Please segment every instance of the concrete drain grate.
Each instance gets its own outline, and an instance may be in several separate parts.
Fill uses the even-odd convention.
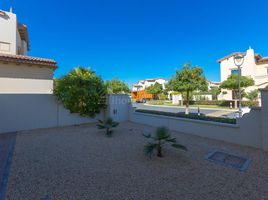
[[[244,171],[248,169],[250,162],[251,164],[251,159],[243,157],[237,155],[229,154],[229,153],[218,150],[214,150],[207,155],[206,154],[205,159],[222,165],[236,169],[241,170],[239,171]]]

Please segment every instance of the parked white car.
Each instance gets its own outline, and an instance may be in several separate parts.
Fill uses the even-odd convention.
[[[251,111],[251,108],[249,107],[243,107],[242,110],[242,116],[243,116]],[[236,117],[239,118],[239,111],[236,112]]]

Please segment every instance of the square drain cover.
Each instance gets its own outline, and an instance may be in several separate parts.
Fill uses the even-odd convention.
[[[230,167],[243,171],[247,170],[251,161],[250,159],[236,155],[230,154],[229,153],[218,150],[215,150],[213,151],[207,155],[205,157],[206,160],[213,161],[213,162],[221,164],[225,166]]]

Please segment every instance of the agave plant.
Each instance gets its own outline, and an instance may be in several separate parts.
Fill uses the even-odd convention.
[[[176,143],[176,138],[172,138],[170,134],[169,129],[165,127],[161,127],[157,128],[155,133],[153,137],[151,134],[145,135],[144,133],[143,136],[149,139],[151,139],[155,142],[149,142],[144,148],[144,150],[145,154],[150,156],[151,157],[155,150],[157,152],[157,156],[159,157],[163,157],[162,151],[164,143],[171,143],[171,146],[178,149],[183,149],[181,150],[187,151],[187,149],[185,146]]]
[[[113,121],[113,119],[109,117],[110,118],[105,119],[104,121],[100,120],[99,119],[99,123],[97,125],[98,128],[101,129],[105,129],[106,131],[106,135],[108,136],[112,136],[113,131],[112,128],[116,127],[120,124],[117,122]]]

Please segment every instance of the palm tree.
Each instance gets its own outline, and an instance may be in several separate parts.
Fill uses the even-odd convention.
[[[103,120],[105,121],[99,120],[99,124],[98,122],[97,126],[100,130],[101,129],[106,129],[106,136],[112,136],[113,131],[112,128],[116,127],[120,124],[117,122],[113,121],[113,119],[111,118],[106,118],[108,119]]]
[[[175,148],[181,149],[185,151],[187,151],[187,148],[184,146],[176,143],[176,138],[172,138],[170,134],[169,129],[165,127],[160,127],[158,128],[157,128],[154,136],[153,136],[150,134],[147,135],[143,134],[144,137],[155,140],[153,141],[155,142],[149,142],[144,148],[144,150],[145,154],[151,156],[156,149],[157,153],[158,158],[159,157],[163,157],[162,150],[164,144],[168,142],[169,143],[171,143],[171,146]]]

